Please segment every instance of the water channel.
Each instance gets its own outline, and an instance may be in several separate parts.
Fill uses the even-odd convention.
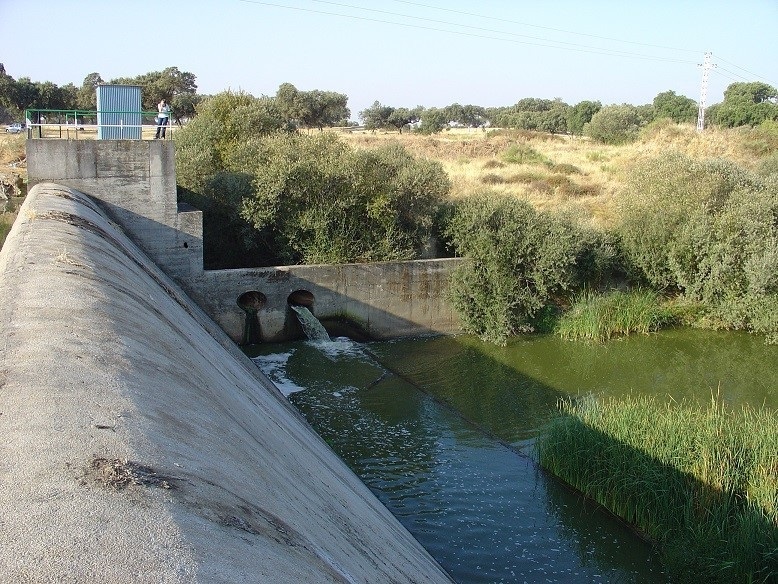
[[[671,399],[711,400],[712,394],[732,406],[746,403],[778,408],[778,347],[766,346],[759,337],[742,334],[682,330],[633,337],[598,346],[566,342],[552,336],[527,337],[500,349],[468,336],[424,338],[382,343],[357,343],[347,339],[254,346],[249,353],[330,445],[457,582],[574,582],[651,583],[668,581],[652,548],[627,526],[543,472],[533,461],[533,438],[553,413],[559,397],[589,393],[608,395],[651,393]]]

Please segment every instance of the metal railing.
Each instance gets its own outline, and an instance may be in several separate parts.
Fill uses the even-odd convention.
[[[133,140],[172,139],[174,128],[172,113],[168,118],[168,123],[161,127],[157,121],[158,111],[63,110],[43,109],[26,109],[25,114],[25,127],[28,138],[77,139],[108,139]]]

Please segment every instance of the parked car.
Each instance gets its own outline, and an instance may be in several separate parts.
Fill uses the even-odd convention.
[[[21,133],[24,128],[23,128],[22,124],[18,123],[14,123],[7,126],[6,127],[6,133],[11,133],[16,134]]]

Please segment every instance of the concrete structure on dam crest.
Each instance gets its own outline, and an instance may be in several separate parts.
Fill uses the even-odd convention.
[[[296,583],[451,582],[443,570],[334,453],[218,325],[188,294],[209,277],[195,261],[202,248],[199,211],[175,207],[174,180],[164,168],[173,156],[168,144],[107,142],[70,148],[58,141],[29,140],[28,149],[31,190],[0,254],[0,320],[5,339],[0,357],[0,583],[56,582],[157,583],[255,582]],[[254,279],[239,289],[243,304],[252,308],[271,298]],[[46,176],[70,174],[73,168],[81,169],[69,186],[43,181]],[[307,293],[292,276],[278,277],[305,301]],[[408,279],[408,287],[434,291],[433,281]]]

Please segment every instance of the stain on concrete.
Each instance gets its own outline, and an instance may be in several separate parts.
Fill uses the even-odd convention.
[[[120,490],[133,486],[149,487],[167,489],[175,489],[175,479],[158,471],[151,467],[138,462],[120,458],[108,458],[95,456],[85,468],[84,477],[92,482],[109,489]]]

